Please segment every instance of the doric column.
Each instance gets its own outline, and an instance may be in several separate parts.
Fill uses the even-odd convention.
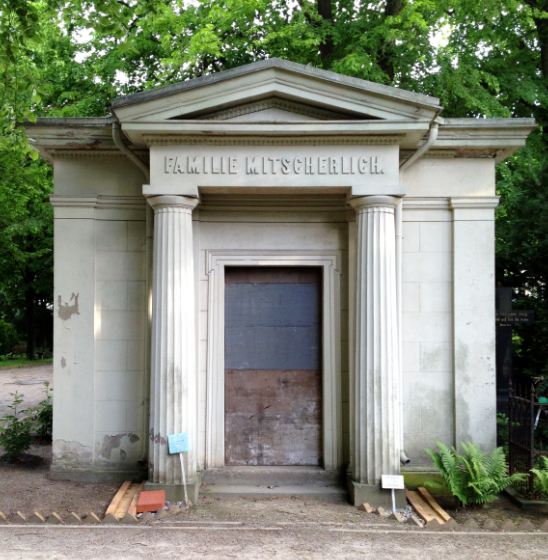
[[[192,221],[192,210],[198,203],[198,199],[182,196],[158,196],[147,199],[154,210],[153,293],[152,318],[150,415],[149,482],[165,485],[182,485],[179,457],[168,455],[167,434],[185,431],[189,433],[191,450],[188,456],[188,478],[192,481],[196,473],[196,375],[195,292]]]
[[[398,199],[390,196],[367,196],[355,198],[350,201],[356,212],[356,290],[354,376],[353,401],[354,411],[352,473],[355,499],[361,499],[366,491],[362,486],[378,485],[382,474],[399,474],[401,438],[401,385],[399,355],[399,340],[397,294],[395,211]]]

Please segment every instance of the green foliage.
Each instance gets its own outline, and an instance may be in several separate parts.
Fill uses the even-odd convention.
[[[509,419],[507,415],[503,413],[497,413],[496,417],[497,431],[497,444],[502,448],[506,456],[509,452]],[[514,427],[519,427],[519,422],[513,420],[512,425]]]
[[[32,417],[34,421],[37,433],[40,437],[47,438],[51,438],[52,434],[53,418],[53,407],[52,390],[50,387],[48,382],[44,383],[45,398],[41,401],[38,404],[32,411]]]
[[[315,0],[72,0],[5,0],[0,11],[0,319],[16,326],[20,337],[33,340],[51,321],[52,289],[52,217],[48,199],[52,185],[50,169],[32,149],[18,125],[37,116],[95,116],[107,113],[112,97],[188,79],[274,56],[440,97],[445,117],[535,117],[540,126],[524,149],[497,167],[497,191],[502,200],[497,215],[497,282],[516,288],[515,308],[533,308],[536,313],[536,324],[519,327],[520,342],[514,367],[535,375],[548,374],[548,317],[546,294],[548,283],[548,151],[547,138],[548,72],[545,54],[548,50],[546,0],[404,0],[400,2],[345,0],[331,1],[332,15],[321,15]]]
[[[17,342],[18,338],[16,330],[14,326],[10,323],[0,318],[0,355],[9,353]]]
[[[541,466],[538,468],[532,468],[531,471],[534,477],[534,487],[535,493],[537,493],[544,497],[548,498],[548,457],[544,456],[540,457]]]
[[[5,368],[20,368],[38,364],[36,359],[29,360],[25,354],[5,354],[0,356],[0,369]],[[51,357],[46,358],[41,358],[40,363],[45,365],[53,363]]]
[[[437,442],[438,451],[426,450],[435,466],[442,475],[451,493],[459,500],[462,505],[476,505],[486,503],[494,500],[500,492],[511,485],[524,479],[525,475],[521,473],[508,474],[508,468],[503,448],[497,448],[490,454],[484,453],[477,444],[471,442],[462,444],[463,454],[459,454],[454,447],[450,448],[443,443]]]
[[[31,443],[32,417],[27,415],[28,410],[18,410],[19,405],[22,403],[22,395],[17,392],[12,394],[13,398],[11,404],[7,406],[12,412],[0,419],[0,446],[4,448],[5,457],[10,461],[15,461],[25,451],[30,447]]]

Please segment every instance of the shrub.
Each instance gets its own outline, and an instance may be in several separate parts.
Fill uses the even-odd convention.
[[[0,419],[0,444],[4,449],[5,454],[8,460],[13,461],[17,459],[21,453],[29,448],[31,444],[32,417],[26,416],[27,410],[18,410],[19,405],[22,403],[22,395],[17,392],[12,394],[13,398],[12,403],[8,406],[13,412]]]
[[[0,354],[5,354],[11,352],[13,348],[17,342],[18,338],[16,330],[14,326],[10,323],[0,318]]]
[[[451,493],[459,500],[462,505],[474,505],[486,503],[494,500],[500,492],[514,483],[524,480],[526,475],[522,473],[508,474],[508,467],[503,449],[499,447],[489,454],[482,451],[477,444],[471,442],[462,444],[463,455],[459,454],[454,447],[450,448],[442,443],[437,442],[438,451],[427,450],[435,466],[442,475]]]
[[[32,415],[36,425],[36,431],[38,435],[44,438],[51,438],[52,434],[53,413],[52,390],[49,385],[49,381],[44,383],[45,394],[45,398],[41,401],[38,404],[32,411]]]
[[[534,488],[535,492],[543,496],[548,497],[548,457],[544,456],[540,457],[542,464],[541,468],[532,468],[531,471],[534,476]]]

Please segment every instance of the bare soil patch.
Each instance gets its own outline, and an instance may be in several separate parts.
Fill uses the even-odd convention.
[[[18,511],[29,514],[36,510],[46,514],[55,511],[61,514],[73,512],[85,513],[90,512],[103,513],[119,485],[115,483],[86,483],[51,480],[48,476],[51,457],[51,445],[44,443],[37,443],[30,448],[17,463],[7,463],[3,457],[0,460],[0,479],[2,487],[0,494],[0,510],[6,513]]]

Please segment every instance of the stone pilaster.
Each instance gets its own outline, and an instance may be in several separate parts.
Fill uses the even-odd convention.
[[[184,431],[189,433],[191,450],[188,456],[187,478],[192,482],[196,475],[196,382],[195,290],[192,221],[192,210],[198,203],[198,199],[182,196],[158,196],[147,199],[154,210],[153,292],[152,315],[150,416],[149,435],[149,482],[169,487],[182,484],[179,457],[168,455],[167,434]]]
[[[352,492],[355,504],[364,501],[379,502],[383,496],[378,491],[381,474],[399,474],[401,438],[401,384],[399,354],[399,339],[397,293],[395,210],[398,199],[387,196],[368,196],[355,198],[350,201],[356,212],[356,287],[354,376],[353,399],[354,413],[352,463]]]

